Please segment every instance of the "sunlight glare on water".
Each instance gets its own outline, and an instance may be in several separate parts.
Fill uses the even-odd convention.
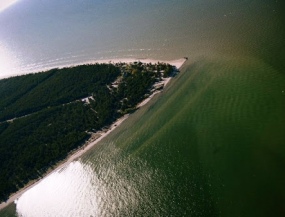
[[[16,72],[17,67],[18,69],[19,61],[16,56],[14,56],[12,52],[3,44],[0,41],[0,79],[6,77],[13,75]]]
[[[54,172],[35,186],[25,193],[16,201],[17,213],[19,217],[36,217],[61,216],[120,216],[122,213],[128,215],[132,216],[141,206],[152,207],[159,210],[161,208],[159,200],[153,201],[153,195],[160,195],[169,196],[167,192],[163,192],[159,182],[155,181],[162,179],[163,175],[157,170],[148,167],[146,162],[138,160],[134,163],[138,172],[134,173],[134,168],[126,167],[129,163],[130,159],[118,160],[116,165],[111,164],[117,156],[118,152],[114,151],[116,147],[112,146],[104,150],[110,155],[112,148],[114,156],[109,158],[104,154],[95,156],[96,160],[94,164],[94,158],[91,159],[74,161],[67,166]],[[125,168],[121,171],[116,167]],[[145,192],[140,190],[145,188]]]
[[[6,9],[11,6],[19,0],[1,0],[0,5],[0,12],[4,11]]]
[[[78,161],[74,161],[66,167],[59,170],[49,176],[29,191],[24,194],[17,202],[17,209],[20,215],[23,216],[51,216],[55,213],[60,214],[57,216],[67,216],[72,213],[73,216],[86,216],[91,213],[96,213],[97,207],[97,197],[90,197],[90,195],[98,195],[98,181],[94,175],[92,181],[92,170],[89,165],[84,165]],[[70,201],[67,203],[61,203],[64,201]],[[89,200],[84,200],[87,196]],[[84,203],[81,202],[82,198]]]

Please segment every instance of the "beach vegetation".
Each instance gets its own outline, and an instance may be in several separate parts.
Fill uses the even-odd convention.
[[[30,181],[42,177],[49,169],[64,159],[72,152],[83,146],[91,136],[91,134],[106,128],[121,116],[135,111],[138,104],[153,92],[155,84],[163,79],[159,69],[163,69],[168,66],[164,63],[156,64],[145,64],[139,62],[132,64],[123,63],[113,64],[104,64],[84,65],[60,69],[53,69],[46,72],[24,75],[0,80],[0,167],[0,201],[5,201],[11,194],[24,186]]]

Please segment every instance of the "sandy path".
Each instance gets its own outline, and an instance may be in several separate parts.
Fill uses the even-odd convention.
[[[108,135],[115,129],[125,120],[127,119],[129,115],[128,114],[120,118],[109,127],[107,131],[103,132],[97,132],[102,135],[101,136],[93,141],[87,143],[82,147],[78,149],[74,152],[70,153],[68,157],[64,160],[60,162],[54,167],[48,170],[46,174],[44,174],[42,178],[29,182],[25,187],[21,189],[17,192],[11,195],[7,201],[0,204],[0,209],[2,209],[17,199],[28,190],[39,183],[46,177],[50,175],[54,172],[62,168],[81,156],[93,147],[104,138]],[[168,63],[174,66],[178,69],[181,67],[186,60],[184,58],[180,59],[171,61],[167,61],[148,59],[124,59],[106,60],[102,60],[94,62],[92,63],[109,63],[107,62],[116,63],[123,62],[128,63],[132,62],[139,61],[143,63],[150,63],[155,64],[153,63],[161,62]],[[161,91],[156,91],[137,106],[137,108],[144,106],[154,95],[160,92]],[[171,78],[167,78],[162,82],[160,83],[165,86],[167,85]]]

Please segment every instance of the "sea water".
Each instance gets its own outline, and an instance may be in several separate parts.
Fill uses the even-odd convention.
[[[272,36],[270,31],[280,25],[277,21],[281,15],[278,9],[278,2],[268,3],[270,1],[255,1],[249,4],[243,1],[182,1],[164,1],[160,0],[152,1],[112,1],[104,2],[99,0],[75,1],[35,1],[21,0],[0,13],[0,58],[1,64],[0,78],[30,72],[36,72],[52,68],[77,64],[102,59],[125,58],[152,58],[166,60],[180,58],[186,56],[194,57],[219,52],[248,54],[256,51],[262,43],[266,43]]]
[[[282,109],[284,105],[282,72],[284,53],[282,15],[278,1],[212,1],[208,0],[198,1],[80,1],[34,1],[22,0],[0,13],[0,46],[1,76],[6,77],[11,75],[38,71],[56,67],[103,59],[124,58],[151,58],[169,60],[186,56],[190,59],[180,75],[169,84],[169,88],[129,118],[107,138],[82,157],[50,175],[16,200],[14,213],[19,216],[29,217],[36,216],[240,216],[245,213],[261,216],[271,212],[281,213],[283,191],[277,180],[284,180],[281,170],[284,151],[281,147],[284,115]],[[261,198],[271,198],[267,201]]]

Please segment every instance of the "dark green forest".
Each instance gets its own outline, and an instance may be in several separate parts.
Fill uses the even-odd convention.
[[[171,65],[162,63],[154,64],[143,64],[139,62],[128,64],[124,63],[112,64],[105,64],[83,65],[70,68],[56,69],[44,72],[14,77],[0,80],[0,181],[0,201],[6,201],[10,194],[21,188],[31,180],[41,177],[51,167],[61,160],[65,159],[70,152],[81,147],[90,137],[90,133],[98,131],[112,123],[121,116],[135,110],[138,103],[155,91],[154,84],[160,81],[165,77],[172,76],[175,71]]]

